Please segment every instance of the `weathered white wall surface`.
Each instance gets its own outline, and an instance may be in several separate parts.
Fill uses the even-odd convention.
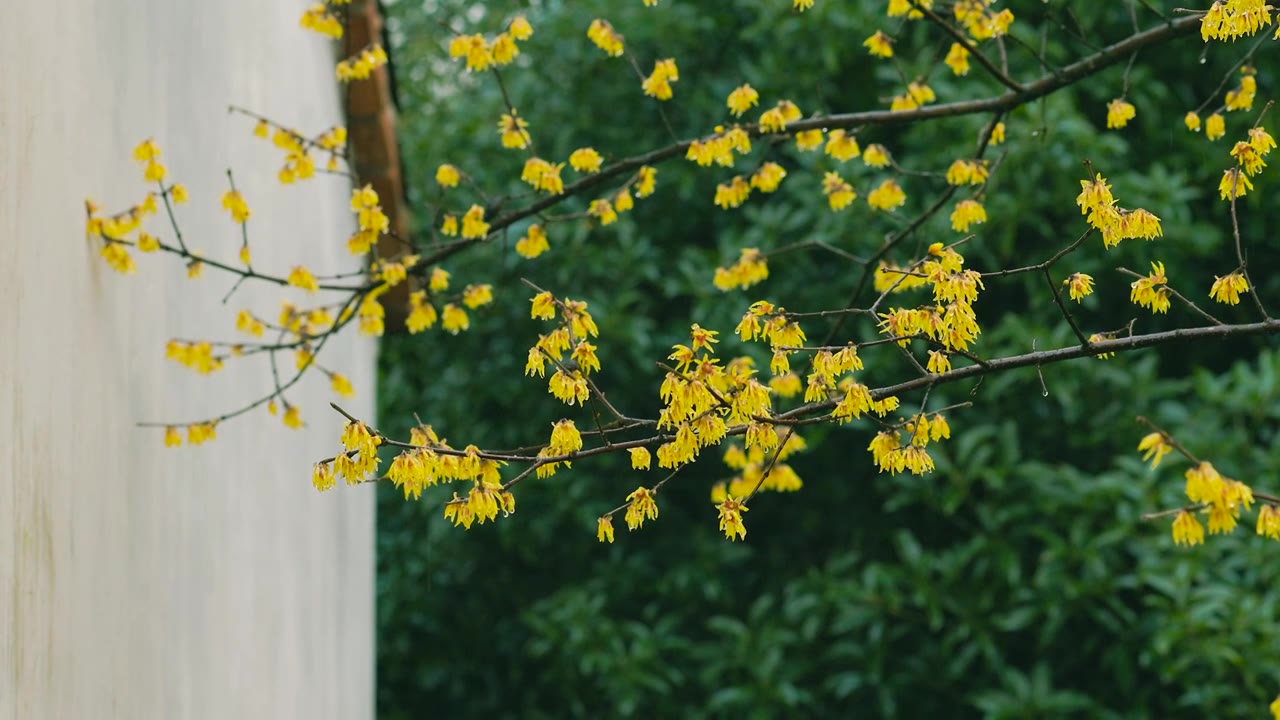
[[[252,208],[253,258],[260,268],[284,273],[303,251],[322,272],[353,267],[343,244],[351,222],[344,182],[330,175],[284,189],[275,182],[275,148],[251,137],[251,122],[226,114],[227,103],[238,103],[309,130],[321,130],[340,118],[329,42],[298,27],[302,0],[5,0],[0,32],[0,718],[361,718],[373,715],[373,507],[371,490],[342,488],[321,496],[308,485],[311,461],[333,453],[340,428],[323,377],[306,377],[289,398],[302,407],[309,428],[292,432],[262,411],[220,426],[217,441],[198,448],[164,449],[159,431],[135,428],[137,420],[191,420],[225,411],[270,389],[264,366],[254,363],[204,378],[163,359],[164,342],[171,337],[233,338],[235,311],[248,306],[274,319],[285,290],[247,286],[225,306],[218,302],[232,281],[212,269],[189,281],[173,257],[141,255],[137,274],[125,278],[108,269],[83,234],[83,197],[93,197],[112,211],[141,200],[147,189],[129,151],[141,138],[155,136],[173,178],[188,184],[192,202],[178,210],[190,244],[212,257],[235,258],[237,230],[218,205],[226,167],[232,166]],[[367,416],[372,400],[374,346],[350,334],[327,347],[321,362],[347,373],[361,394],[349,407]],[[170,239],[162,214],[148,226]]]

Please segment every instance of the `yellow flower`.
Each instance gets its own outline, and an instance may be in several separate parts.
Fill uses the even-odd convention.
[[[1272,539],[1280,540],[1280,512],[1275,505],[1265,504],[1259,509],[1256,527],[1256,534]],[[1272,706],[1273,713],[1280,712],[1280,697]]]
[[[813,7],[814,4],[814,0],[793,0],[793,9],[802,12]]]
[[[1243,196],[1254,187],[1246,174],[1242,173],[1239,168],[1232,168],[1225,171],[1219,187],[1222,200],[1234,199]]]
[[[857,196],[851,185],[835,172],[826,172],[823,179],[823,193],[827,196],[830,209],[834,211],[842,210],[849,206]]]
[[[1225,121],[1223,117],[1220,113],[1214,113],[1207,118],[1205,122],[1205,135],[1208,140],[1213,141],[1221,137],[1225,134]]]
[[[1166,313],[1171,305],[1166,287],[1167,279],[1163,262],[1151,262],[1152,271],[1149,275],[1138,280],[1131,284],[1131,302],[1143,307],[1147,307],[1156,313]]]
[[[893,56],[892,42],[894,41],[879,30],[876,33],[866,39],[862,44],[867,47],[870,55],[882,58],[889,58]]]
[[[1074,273],[1063,281],[1063,285],[1068,286],[1069,294],[1070,298],[1078,302],[1084,297],[1090,295],[1093,291],[1093,279],[1090,275],[1082,273]]]
[[[518,15],[512,19],[508,27],[508,33],[514,38],[519,41],[527,40],[533,33],[533,29],[531,25],[524,15]]]
[[[651,466],[651,452],[645,447],[629,448],[630,461],[632,468],[638,470],[648,470]]]
[[[658,515],[658,509],[650,491],[643,487],[639,487],[627,496],[628,506],[625,517],[629,529],[634,530],[642,527],[646,519],[656,519]]]
[[[449,290],[449,271],[436,265],[435,268],[431,268],[431,275],[426,286],[432,292],[443,292]]]
[[[671,84],[679,80],[678,70],[673,57],[655,61],[655,66],[651,75],[643,80],[642,87],[645,94],[663,101],[670,99],[673,95]]]
[[[354,389],[350,381],[344,376],[336,372],[330,374],[331,386],[332,390],[337,394],[343,397],[352,397],[355,393]]]
[[[952,43],[944,61],[946,65],[950,68],[954,75],[959,76],[967,75],[970,70],[969,61],[969,52],[964,46],[958,43]]]
[[[555,299],[552,293],[544,291],[534,296],[531,300],[531,317],[535,319],[552,319],[555,317],[556,309]]]
[[[522,149],[527,148],[532,138],[527,130],[528,124],[523,118],[519,117],[514,109],[510,114],[504,113],[499,120],[498,127],[503,147],[507,148]]]
[[[136,271],[136,265],[132,257],[127,251],[124,244],[113,242],[109,242],[101,249],[100,254],[111,268],[121,274],[130,274]]]
[[[650,166],[642,166],[639,170],[637,175],[636,190],[637,197],[644,198],[650,196],[654,192],[656,185],[656,169]]]
[[[456,216],[451,214],[446,214],[442,219],[441,233],[449,237],[455,237],[458,233],[458,221]],[[359,254],[363,253],[355,253]]]
[[[932,373],[939,374],[945,373],[950,371],[952,367],[949,357],[943,353],[934,350],[930,350],[927,366],[928,371]]]
[[[187,440],[189,444],[195,445],[199,445],[207,441],[216,439],[216,423],[212,422],[190,424],[187,428]]]
[[[1259,156],[1264,156],[1277,147],[1276,141],[1263,127],[1255,127],[1248,131],[1250,145]]]
[[[406,326],[411,334],[416,334],[433,326],[439,317],[434,305],[426,301],[426,291],[419,290],[410,295],[411,310],[406,320]]]
[[[494,64],[500,66],[510,64],[519,54],[519,49],[513,37],[506,33],[500,33],[494,39],[489,48],[489,53],[493,60]]]
[[[1138,446],[1138,451],[1144,453],[1142,461],[1151,463],[1151,469],[1156,469],[1164,456],[1171,452],[1173,448],[1165,435],[1159,432],[1153,432],[1143,437]]]
[[[876,188],[869,193],[867,197],[868,204],[874,208],[886,211],[891,211],[903,205],[906,199],[905,193],[894,179],[886,179]]]
[[[588,215],[598,218],[601,224],[606,226],[611,224],[617,220],[618,216],[610,201],[606,199],[597,199],[591,201],[588,208]]]
[[[759,96],[758,92],[748,84],[743,84],[732,91],[726,101],[727,106],[731,113],[736,117],[740,117],[752,107],[758,104]]]
[[[228,190],[222,197],[222,207],[228,211],[236,222],[243,223],[250,217],[251,213],[240,192],[236,190]]]
[[[180,433],[176,427],[172,426],[169,426],[165,428],[164,443],[166,447],[171,447],[180,446],[182,442],[182,438]]]
[[[304,424],[300,416],[300,409],[296,406],[291,405],[287,407],[282,419],[283,423],[288,427],[292,429],[298,429],[303,428]]]
[[[608,22],[600,19],[594,19],[590,25],[587,34],[595,45],[612,57],[620,57],[624,51],[624,39],[622,35],[618,34]]]
[[[597,537],[599,542],[603,542],[614,543],[614,530],[611,516],[600,516],[598,520]]]
[[[869,167],[883,168],[890,164],[890,160],[888,152],[883,145],[877,144],[873,144],[866,147],[863,153],[863,163]]]
[[[820,128],[796,133],[795,139],[797,150],[804,152],[814,150],[823,145],[823,132]]]
[[[950,217],[952,228],[958,232],[967,232],[972,225],[986,223],[987,217],[985,209],[978,201],[966,199],[961,201],[957,204]]]
[[[442,328],[446,331],[454,335],[469,329],[470,320],[467,314],[463,309],[452,303],[448,303],[441,309],[441,316]]]
[[[829,132],[824,152],[828,155],[842,162],[857,157],[862,152],[854,136],[840,129],[836,129]]]
[[[745,539],[746,531],[742,516],[749,508],[740,500],[729,494],[725,500],[717,505],[720,530],[725,533],[726,537],[731,540]]]
[[[295,266],[291,271],[288,277],[288,284],[305,290],[309,292],[315,292],[318,288],[318,283],[310,271],[306,268],[302,266]]]
[[[1122,99],[1114,99],[1108,104],[1107,119],[1107,129],[1116,129],[1125,127],[1136,115],[1136,109],[1133,105]]]
[[[327,463],[317,463],[313,468],[312,483],[316,490],[322,492],[332,489],[335,484],[335,471],[333,466]]]
[[[159,241],[156,237],[145,232],[139,232],[136,243],[137,249],[142,252],[149,253],[157,251],[160,247]]]
[[[1172,525],[1172,534],[1175,544],[1192,546],[1204,543],[1204,529],[1197,519],[1186,511],[1181,511],[1177,515]]]
[[[1224,105],[1228,111],[1247,110],[1252,109],[1257,89],[1255,74],[1256,70],[1251,66],[1247,65],[1241,69],[1242,76],[1240,85],[1236,88],[1227,92]]]
[[[990,143],[992,146],[996,146],[1004,142],[1006,138],[1005,133],[1006,130],[1004,122],[997,122],[992,131],[990,137]]]
[[[1240,293],[1249,291],[1248,282],[1240,272],[1233,272],[1226,276],[1220,277],[1215,276],[1215,281],[1212,286],[1209,294],[1212,299],[1220,303],[1235,305],[1240,301]]]
[[[571,167],[580,172],[591,173],[599,172],[602,164],[602,158],[597,151],[589,147],[576,149],[570,156],[569,161]]]
[[[740,175],[735,177],[728,183],[722,183],[718,184],[713,203],[722,209],[737,208],[743,204],[749,196],[751,188],[750,184]]]
[[[1195,132],[1199,132],[1201,128],[1202,124],[1200,116],[1195,111],[1188,111],[1184,117],[1184,123],[1188,130]]]
[[[763,192],[768,193],[776,191],[782,181],[787,175],[786,170],[774,162],[770,161],[763,164],[751,177],[750,186]]]
[[[550,249],[546,234],[540,225],[534,224],[529,227],[525,235],[518,240],[515,245],[516,252],[527,259],[535,258]]]
[[[133,158],[139,162],[144,163],[153,161],[159,158],[161,154],[157,144],[150,138],[143,141],[136,146],[133,151]]]
[[[456,187],[460,181],[461,177],[459,170],[455,166],[446,163],[439,166],[436,172],[435,179],[442,187]]]
[[[493,302],[492,285],[487,283],[478,285],[469,285],[464,288],[462,297],[463,303],[467,308],[474,309]]]
[[[489,228],[489,224],[484,220],[484,209],[478,205],[472,205],[463,218],[462,225],[462,237],[469,239],[481,239],[487,236]]]

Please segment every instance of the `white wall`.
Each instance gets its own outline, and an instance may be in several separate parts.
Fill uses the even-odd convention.
[[[244,306],[274,318],[285,290],[247,286],[225,306],[218,301],[232,281],[211,269],[192,282],[171,257],[137,256],[139,273],[125,278],[108,269],[84,237],[83,197],[94,197],[111,210],[139,201],[148,189],[129,153],[138,140],[154,135],[174,179],[187,183],[192,201],[179,211],[189,242],[211,257],[235,258],[237,230],[218,205],[226,167],[233,167],[255,213],[251,222],[255,264],[282,273],[304,253],[317,271],[353,268],[343,244],[351,224],[344,182],[328,175],[287,189],[275,183],[276,150],[251,136],[251,122],[226,114],[227,103],[241,104],[317,132],[339,120],[331,44],[297,27],[305,2],[290,0],[6,0],[0,30],[0,718],[361,718],[373,715],[373,502],[369,487],[319,495],[308,484],[312,460],[334,453],[340,427],[323,377],[305,378],[290,398],[302,407],[309,428],[293,432],[262,411],[220,426],[217,441],[199,448],[164,449],[159,431],[135,428],[139,420],[189,420],[222,412],[271,389],[264,365],[253,363],[204,378],[163,359],[168,337],[235,338],[234,313]],[[350,334],[328,346],[321,362],[350,376],[359,394],[348,409],[369,416],[373,391],[373,343]],[[166,240],[172,236],[161,221],[149,223]]]

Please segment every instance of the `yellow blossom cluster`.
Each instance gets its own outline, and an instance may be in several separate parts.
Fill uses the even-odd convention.
[[[783,180],[787,175],[785,169],[775,162],[769,161],[762,164],[752,175],[750,181],[750,187],[765,193],[771,193],[777,190]]]
[[[1256,69],[1251,65],[1246,65],[1240,69],[1241,74],[1240,85],[1227,92],[1225,99],[1225,110],[1230,111],[1247,111],[1252,109],[1257,92]]]
[[[714,286],[721,291],[727,291],[734,288],[746,289],[767,279],[769,272],[765,257],[755,248],[743,248],[737,261],[729,267],[717,267],[713,279]]]
[[[653,72],[642,81],[642,88],[646,96],[653,97],[661,101],[669,100],[673,95],[671,84],[679,80],[679,74],[674,58],[667,58],[656,61]]]
[[[932,285],[935,305],[915,308],[891,308],[889,312],[880,314],[880,331],[898,340],[899,345],[906,346],[914,336],[924,337],[948,350],[966,350],[981,332],[972,306],[984,286],[979,272],[963,269],[964,258],[953,248],[944,248],[941,243],[935,243],[928,248],[932,258],[918,264],[918,279],[909,284],[913,287]],[[877,273],[885,278],[878,280],[878,284],[888,284],[886,290],[901,277],[903,285],[914,277],[884,266]]]
[[[1151,262],[1152,272],[1148,275],[1139,279],[1131,284],[1131,302],[1143,307],[1150,308],[1153,313],[1166,313],[1170,306],[1170,299],[1164,265],[1162,262]]]
[[[910,82],[905,93],[894,96],[891,102],[891,111],[895,112],[913,110],[936,101],[936,94],[928,85],[918,81]]]
[[[1206,42],[1212,39],[1224,41],[1255,34],[1258,30],[1272,23],[1271,10],[1266,0],[1216,0],[1201,21],[1201,37]],[[1280,38],[1280,29],[1276,35]]]
[[[362,187],[353,189],[350,204],[351,211],[356,214],[358,229],[347,241],[348,250],[354,255],[367,255],[377,243],[380,236],[389,231],[390,221],[381,208],[379,196],[370,184]]]
[[[517,16],[510,22],[506,31],[497,35],[490,41],[480,34],[455,36],[449,44],[449,54],[452,59],[465,58],[466,69],[471,72],[481,72],[493,66],[503,66],[511,63],[521,53],[516,41],[525,41],[534,34],[532,27],[524,16]]]
[[[315,162],[308,149],[313,146],[329,153],[327,168],[331,172],[337,169],[338,159],[345,148],[347,141],[347,131],[345,127],[337,126],[328,129],[312,139],[304,138],[299,132],[278,126],[272,134],[270,122],[260,117],[256,123],[253,132],[255,137],[264,138],[271,137],[273,145],[285,153],[284,163],[276,175],[282,184],[288,184],[313,177],[315,173]]]
[[[1229,153],[1237,163],[1237,168],[1231,168],[1225,171],[1219,187],[1221,198],[1227,201],[1242,196],[1254,188],[1249,178],[1258,175],[1266,165],[1264,158],[1277,146],[1274,139],[1263,127],[1254,127],[1249,130],[1247,141],[1237,142]]]
[[[527,183],[535,189],[553,195],[563,193],[564,187],[560,174],[565,163],[553,164],[538,157],[530,157],[525,163],[521,176],[521,180]]]
[[[340,39],[343,35],[343,26],[340,20],[330,11],[328,4],[345,4],[345,2],[334,2],[330,3],[318,3],[311,6],[304,12],[300,19],[300,27],[321,34],[334,39]]]
[[[966,29],[972,38],[979,41],[1000,37],[1007,34],[1014,17],[1008,7],[997,12],[991,9],[994,0],[958,0],[953,7],[953,14],[957,22]]]
[[[717,126],[713,136],[705,140],[694,140],[689,145],[685,157],[701,166],[706,167],[713,163],[727,168],[734,165],[734,152],[744,155],[750,153],[752,148],[749,135],[742,127],[735,125],[727,130],[721,126]]]
[[[674,370],[668,372],[658,392],[664,404],[659,414],[657,429],[675,432],[656,451],[659,467],[673,469],[694,461],[702,449],[719,444],[727,435],[731,427],[746,428],[746,445],[767,452],[777,446],[779,439],[773,425],[767,421],[771,414],[770,389],[756,378],[750,357],[736,358],[723,368],[714,355],[718,332],[693,324],[690,331],[691,344],[675,344],[668,358],[676,363]]]
[[[256,337],[264,336],[265,326],[263,322],[254,316],[252,312],[247,309],[243,309],[237,314],[236,325],[237,330]]]
[[[946,176],[948,184],[957,186],[966,184],[973,185],[982,185],[987,181],[989,173],[987,162],[976,160],[955,160],[948,169]]]
[[[223,358],[215,355],[211,343],[204,341],[187,343],[171,340],[166,345],[165,354],[167,358],[202,374],[209,374],[223,369]]]
[[[336,65],[336,75],[338,80],[342,82],[349,82],[353,80],[363,80],[369,78],[376,69],[385,65],[388,61],[387,54],[380,44],[374,44],[353,57],[342,60]]]
[[[881,472],[896,474],[906,471],[916,475],[926,474],[934,470],[934,462],[926,448],[929,443],[950,438],[951,430],[945,416],[935,413],[931,415],[922,413],[912,417],[895,429],[880,431],[868,446],[874,462]],[[907,441],[904,446],[904,432]]]
[[[1236,526],[1242,510],[1249,510],[1254,500],[1251,488],[1244,483],[1224,477],[1208,462],[1202,461],[1187,470],[1185,492],[1191,502],[1200,506],[1202,512],[1208,513],[1208,529],[1210,534],[1223,534],[1231,532]],[[1178,514],[1173,526],[1173,536],[1176,543],[1190,545],[1202,543],[1204,536],[1200,523],[1191,512],[1184,510]]]
[[[548,382],[548,392],[568,405],[583,405],[590,396],[590,389],[586,377],[601,367],[596,351],[597,347],[588,340],[599,335],[598,328],[588,309],[587,302],[568,299],[558,300],[549,292],[543,291],[531,298],[531,316],[535,319],[554,320],[559,314],[560,321],[557,327],[549,333],[540,335],[538,340],[528,351],[525,376],[546,377],[546,365],[549,360],[556,368]],[[566,351],[571,357],[565,359]]]
[[[503,147],[510,149],[524,149],[530,146],[531,137],[528,131],[528,122],[518,115],[518,111],[512,107],[509,113],[504,113],[497,124]]]
[[[915,20],[925,17],[919,8],[932,9],[933,0],[889,0],[888,4],[887,13],[888,17],[900,17],[905,15],[910,20]]]
[[[232,189],[225,192],[222,197],[221,202],[222,207],[230,214],[235,222],[240,223],[246,222],[251,215],[251,212],[241,193],[237,190]]]
[[[587,34],[589,39],[599,48],[612,57],[620,57],[624,51],[624,39],[622,35],[616,32],[609,22],[601,19],[595,19],[590,24]]]
[[[778,133],[783,132],[789,123],[797,121],[802,117],[802,113],[797,105],[788,100],[781,100],[774,107],[767,110],[759,117],[758,124],[761,131],[767,133]]]
[[[1087,216],[1087,223],[1101,233],[1105,248],[1109,248],[1119,244],[1120,240],[1141,238],[1150,240],[1163,235],[1160,218],[1144,209],[1128,210],[1119,207],[1111,192],[1111,187],[1099,172],[1093,181],[1084,180],[1080,181],[1082,189],[1076,200],[1082,214]]]

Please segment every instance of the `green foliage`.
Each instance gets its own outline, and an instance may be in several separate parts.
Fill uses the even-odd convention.
[[[520,485],[514,517],[464,532],[442,521],[439,489],[410,504],[384,488],[379,509],[379,716],[389,717],[833,717],[1258,717],[1276,692],[1280,654],[1273,546],[1243,532],[1188,551],[1171,545],[1167,520],[1143,522],[1141,513],[1181,503],[1181,467],[1173,456],[1154,473],[1137,461],[1138,412],[1152,418],[1226,474],[1274,491],[1279,357],[1254,340],[1228,346],[1181,346],[1104,360],[1083,360],[937,388],[930,403],[976,402],[949,417],[955,433],[929,476],[878,476],[865,450],[871,434],[858,425],[806,429],[813,450],[794,459],[805,488],[753,502],[746,544],[730,544],[717,532],[708,487],[728,473],[712,453],[662,490],[660,520],[607,546],[594,542],[594,519],[644,481],[615,456],[580,462],[570,471]],[[380,428],[399,435],[416,412],[455,442],[511,448],[537,441],[564,412],[521,368],[541,326],[529,318],[523,276],[554,292],[588,300],[602,333],[600,385],[622,411],[645,412],[656,403],[660,361],[692,321],[728,334],[749,302],[764,297],[802,311],[843,303],[854,271],[825,256],[794,251],[771,262],[771,280],[746,294],[710,290],[711,271],[746,247],[774,248],[818,238],[856,254],[871,254],[894,225],[827,211],[817,185],[830,160],[756,146],[791,173],[776,196],[727,214],[710,206],[716,177],[679,160],[659,167],[659,193],[609,229],[554,225],[551,253],[529,262],[498,246],[460,255],[448,267],[458,277],[494,283],[498,302],[476,316],[470,334],[387,338],[382,357]],[[503,108],[496,84],[443,60],[450,31],[494,31],[515,11],[531,11],[536,33],[503,80],[547,158],[590,144],[613,159],[665,145],[668,130],[625,62],[603,58],[583,36],[591,17],[608,16],[642,61],[675,55],[683,75],[665,112],[678,137],[695,136],[726,119],[722,99],[744,80],[760,90],[762,107],[789,96],[807,113],[872,108],[894,79],[868,60],[859,42],[881,24],[882,3],[821,2],[801,18],[780,0],[719,3],[562,2],[464,2],[389,5],[408,175],[416,208],[436,192],[431,176],[439,162],[457,163],[483,185],[516,191],[522,156],[501,149],[493,126]],[[1164,260],[1172,277],[1230,272],[1230,224],[1215,188],[1225,150],[1181,129],[1181,113],[1209,94],[1236,55],[1214,45],[1207,69],[1196,62],[1200,39],[1186,38],[1141,58],[1128,82],[1139,117],[1125,132],[1103,133],[1106,101],[1119,95],[1123,65],[1014,113],[986,201],[991,220],[965,250],[970,265],[984,270],[1042,261],[1084,231],[1074,200],[1087,158],[1127,205],[1150,207],[1165,219],[1166,238],[1105,251],[1095,242],[1058,269],[1098,277],[1098,295],[1075,312],[1083,327],[1109,329],[1132,318],[1097,309],[1126,307],[1129,279],[1114,270]],[[975,306],[985,326],[979,347],[988,357],[1072,343],[1037,274],[991,286]],[[971,152],[984,117],[872,130],[858,140],[884,143],[905,168],[935,171]],[[1075,6],[1071,29],[1047,34],[1047,57],[1062,64],[1086,51],[1074,28],[1098,45],[1122,38],[1131,25],[1124,5]],[[1280,223],[1263,178],[1239,207],[1251,229]],[[967,79],[931,78],[941,97],[966,98],[1001,92],[977,69]],[[1014,7],[1024,31],[1063,16],[1056,2]],[[953,239],[944,215],[928,223],[899,260],[936,239]],[[902,33],[908,66],[924,74],[934,56],[912,37]],[[866,361],[873,380],[894,382],[891,348]],[[940,188],[924,181],[909,187],[908,218]],[[1274,267],[1276,249],[1253,244],[1251,268]],[[1244,305],[1214,309],[1226,320],[1249,317]],[[1174,320],[1143,318],[1148,328],[1174,327]],[[805,325],[819,339],[831,325]],[[1262,276],[1264,298],[1278,286]]]

